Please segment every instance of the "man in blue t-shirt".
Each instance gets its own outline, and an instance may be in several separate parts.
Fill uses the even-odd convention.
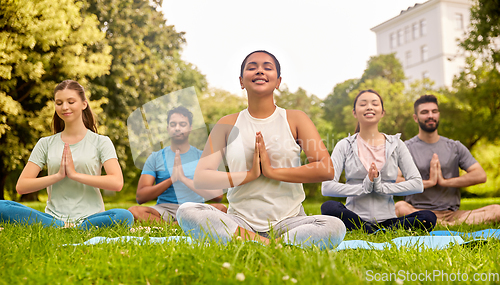
[[[396,202],[396,213],[399,217],[420,210],[432,210],[436,215],[440,224],[447,225],[454,225],[463,223],[472,224],[495,222],[500,222],[500,205],[495,204],[472,210],[460,210],[460,188],[486,182],[487,177],[485,172],[466,147],[461,143],[439,135],[437,130],[440,116],[437,98],[432,95],[423,95],[414,103],[414,121],[419,124],[419,131],[418,135],[405,142],[423,179],[424,189],[423,193],[406,196],[404,201]],[[459,176],[459,168],[464,169],[467,173]],[[404,179],[398,177],[398,181]]]
[[[151,207],[143,206],[133,206],[128,209],[134,216],[135,220],[142,221],[157,221],[176,222],[176,213],[179,205],[188,202],[195,202],[202,203],[207,199],[211,199],[218,202],[222,199],[222,190],[199,190],[194,187],[193,177],[198,161],[201,157],[202,151],[194,147],[189,144],[189,137],[192,127],[192,113],[184,107],[180,106],[169,111],[167,115],[167,130],[171,140],[171,145],[151,154],[144,165],[138,184],[136,199],[139,205],[157,198],[157,204]],[[226,213],[227,210],[224,204],[211,204],[216,208]]]

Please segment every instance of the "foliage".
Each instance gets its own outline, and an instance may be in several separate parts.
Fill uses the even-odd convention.
[[[224,90],[215,88],[210,88],[205,91],[200,93],[198,98],[202,113],[206,124],[213,125],[221,118],[227,115],[239,112],[247,107],[247,102],[246,98],[232,94]]]
[[[87,231],[48,228],[44,229],[39,226],[20,226],[0,224],[4,229],[0,234],[0,251],[5,258],[0,264],[1,284],[52,284],[56,283],[127,284],[170,284],[243,283],[236,278],[238,273],[244,274],[246,284],[366,284],[369,270],[374,274],[406,272],[424,277],[431,272],[466,275],[472,280],[474,273],[499,273],[500,241],[491,238],[486,242],[464,246],[455,246],[442,250],[431,250],[409,247],[403,249],[335,251],[296,247],[277,242],[268,247],[258,243],[235,240],[225,245],[212,242],[190,244],[181,242],[168,242],[156,244],[146,242],[152,237],[185,236],[178,226],[147,224],[142,226],[157,226],[149,231],[141,229],[133,233],[124,227],[104,228]],[[364,240],[374,242],[386,242],[398,237],[416,235],[428,235],[423,232],[412,232],[399,230],[373,235],[367,235],[359,231],[349,232],[344,240]],[[65,244],[78,244],[97,236],[111,237],[126,236],[136,236],[144,238],[145,243],[121,242],[88,246],[61,246]],[[437,229],[471,232],[495,226],[489,225],[471,226],[463,225],[448,229],[443,227]],[[319,214],[320,203],[304,203],[306,214]],[[106,209],[117,206],[126,208],[130,205],[108,205]]]
[[[303,111],[310,117],[313,122],[318,123],[321,118],[321,112],[322,114],[321,105],[321,99],[314,95],[308,95],[306,91],[299,87],[296,92],[291,92],[287,86],[282,86],[282,88],[276,92],[275,97],[276,106],[277,105],[285,109],[295,109]]]
[[[325,145],[328,149],[333,148],[334,143],[334,139],[332,136],[332,132],[331,125],[324,120],[323,109],[323,104],[322,100],[313,94],[308,95],[306,91],[299,87],[296,92],[291,92],[285,84],[279,90],[275,92],[275,101],[276,105],[286,109],[292,109],[304,111],[315,125]],[[320,195],[321,187],[321,183],[308,183],[303,185],[307,198],[316,198]],[[304,164],[308,162],[304,153],[301,153],[301,160]]]
[[[480,139],[484,138],[491,142],[495,142],[500,135],[500,72],[490,64],[488,62],[478,63],[475,58],[469,57],[467,60],[467,66],[454,81],[454,92],[448,92],[440,105],[443,123],[442,128],[444,134],[461,141],[467,148],[472,148]]]
[[[471,8],[471,13],[470,17],[471,25],[471,29],[468,34],[466,39],[460,44],[465,50],[474,52],[478,54],[482,54],[483,59],[492,63],[498,67],[500,63],[500,48],[497,41],[500,39],[500,0],[476,0],[474,5]]]
[[[389,134],[402,133],[401,139],[408,139],[415,135],[415,125],[412,118],[413,110],[413,101],[424,91],[430,89],[431,83],[426,81],[417,81],[412,84],[410,88],[406,89],[403,81],[405,77],[402,66],[394,54],[372,56],[368,62],[367,67],[360,79],[350,79],[336,85],[332,93],[328,95],[324,102],[324,117],[332,126],[337,141],[355,132],[356,126],[356,120],[352,115],[354,99],[361,90],[372,89],[378,92],[381,96],[384,102],[385,116],[380,122],[379,127],[379,131]]]
[[[379,77],[383,78],[387,80],[392,84],[405,81],[405,76],[403,68],[401,64],[396,57],[394,52],[390,54],[384,54],[370,57],[369,61],[367,63],[367,67],[364,72],[360,82],[364,82],[370,79],[374,79]]]
[[[50,124],[53,108],[51,101],[53,90],[56,84],[66,79],[77,80],[85,86],[88,80],[107,73],[111,62],[110,47],[103,42],[104,33],[99,30],[97,18],[93,15],[81,15],[80,10],[82,3],[71,0],[52,1],[48,0],[33,1],[27,0],[3,0],[0,6],[0,142],[0,199],[3,199],[4,184],[9,173],[23,167],[32,148],[40,137],[50,135]]]
[[[401,138],[403,141],[412,137],[407,137],[408,132],[405,130],[414,124],[412,116],[413,99],[405,93],[405,88],[402,82],[391,83],[390,81],[384,78],[379,77],[374,79],[369,79],[361,84],[360,85],[357,90],[354,90],[349,94],[352,102],[356,96],[361,90],[372,89],[378,92],[382,97],[384,104],[385,116],[380,120],[379,127],[380,131],[387,134],[393,134],[400,133],[402,134]],[[356,120],[352,113],[352,106],[349,105],[344,108],[345,126],[351,126],[353,134],[356,126]]]
[[[324,120],[329,123],[332,127],[333,131],[332,135],[335,142],[340,140],[348,135],[348,133],[353,132],[352,130],[348,130],[345,128],[344,117],[344,111],[343,111],[346,106],[352,106],[352,98],[349,97],[349,93],[350,93],[355,89],[359,87],[360,81],[359,79],[350,79],[340,83],[336,84],[331,94],[330,94],[325,98],[323,107],[324,111]],[[333,145],[329,150],[332,151],[333,149]]]
[[[112,53],[113,59],[109,74],[92,80],[92,89],[98,98],[105,97],[110,100],[103,108],[106,116],[100,116],[100,122],[107,127],[105,134],[109,136],[114,144],[123,170],[126,183],[123,192],[134,196],[140,171],[134,165],[128,142],[126,122],[129,115],[137,108],[159,97],[184,88],[194,86],[198,92],[204,91],[206,87],[206,79],[192,64],[184,62],[180,59],[181,48],[185,41],[183,32],[177,32],[173,26],[167,25],[163,13],[159,10],[161,1],[113,0],[88,0],[83,10],[88,14],[96,14],[100,23],[99,28],[106,32],[106,41],[113,49]]]
[[[439,98],[441,115],[440,133],[460,141],[469,148],[475,157],[485,170],[489,180],[484,184],[468,187],[467,191],[477,195],[498,195],[498,149],[497,145],[500,134],[500,75],[499,71],[500,53],[498,42],[500,38],[500,0],[477,0],[471,8],[471,13],[470,17],[471,25],[466,37],[460,44],[468,56],[464,70],[455,78],[452,91],[444,92],[444,96]]]
[[[489,142],[485,139],[481,139],[481,140],[477,142],[471,152],[474,157],[478,160],[485,171],[487,175],[487,179],[486,183],[476,185],[472,186],[466,188],[466,191],[475,195],[483,197],[496,197],[500,196],[500,171],[498,162],[500,161],[500,145],[498,140],[494,142]]]
[[[292,109],[304,111],[315,125],[326,146],[328,148],[333,138],[331,137],[332,133],[331,127],[324,119],[324,109],[323,111],[324,104],[321,99],[313,94],[309,95],[307,94],[306,90],[299,87],[296,92],[291,92],[286,85],[280,88],[280,90],[276,91],[274,96],[276,105],[286,109]]]

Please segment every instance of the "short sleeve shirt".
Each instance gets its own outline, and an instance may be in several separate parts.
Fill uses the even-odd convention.
[[[159,151],[154,152],[149,156],[143,168],[142,175],[150,175],[154,177],[157,184],[171,177],[174,164],[175,154],[169,146]],[[204,202],[204,198],[193,191],[180,181],[177,181],[161,194],[157,197],[157,204],[169,203],[176,204],[182,204],[188,202]],[[202,151],[190,145],[190,149],[186,153],[180,154],[184,174],[188,179],[193,179],[195,170],[202,153]]]
[[[66,177],[64,179],[48,187],[47,186],[48,198],[45,212],[61,220],[76,223],[91,215],[104,211],[104,205],[100,191],[98,188],[83,184]],[[109,137],[96,134],[89,130],[84,138],[75,144],[70,145],[70,148],[76,172],[92,175],[101,175],[102,164],[108,160],[113,158],[117,159],[115,149]],[[30,156],[29,161],[36,164],[42,169],[47,164],[48,175],[56,174],[59,171],[64,147],[64,143],[61,138],[61,132],[54,135],[40,139],[35,146]]]
[[[459,168],[465,170],[477,162],[466,147],[461,142],[455,141],[441,136],[437,143],[430,144],[426,143],[416,136],[405,142],[424,181],[430,178],[430,162],[434,153],[438,155],[441,166],[441,170],[444,178],[447,179],[459,176]],[[448,210],[457,211],[460,206],[460,188],[444,187],[437,185],[426,189],[425,188],[423,193],[406,196],[404,200],[416,208],[441,211]]]

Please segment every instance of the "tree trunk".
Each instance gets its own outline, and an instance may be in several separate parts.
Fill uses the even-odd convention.
[[[4,189],[6,181],[7,176],[8,175],[4,173],[3,173],[1,178],[0,176],[0,200],[5,200],[4,191],[6,189]]]

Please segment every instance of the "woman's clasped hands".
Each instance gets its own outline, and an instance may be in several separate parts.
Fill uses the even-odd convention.
[[[378,169],[377,168],[375,164],[376,163],[372,163],[368,171],[368,176],[371,182],[373,182],[375,178],[377,178],[379,175]]]
[[[255,140],[255,148],[252,168],[249,172],[253,179],[257,179],[261,174],[268,178],[273,179],[273,173],[275,169],[271,166],[271,162],[268,154],[266,148],[263,136],[261,132],[257,132]]]
[[[58,174],[62,180],[65,177],[67,177],[74,180],[75,175],[79,174],[76,172],[71,152],[71,150],[68,143],[65,143],[62,156],[61,163]]]

